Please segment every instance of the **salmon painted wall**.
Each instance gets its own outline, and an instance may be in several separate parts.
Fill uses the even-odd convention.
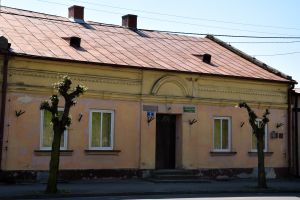
[[[58,75],[70,74],[75,84],[80,83],[86,85],[89,89],[87,93],[80,97],[78,103],[71,111],[73,121],[68,134],[68,149],[74,152],[61,156],[61,169],[127,169],[132,168],[151,169],[155,168],[155,148],[156,128],[155,119],[147,124],[147,112],[142,109],[144,105],[156,106],[159,113],[176,114],[177,118],[177,145],[176,167],[181,168],[246,168],[255,167],[257,163],[256,156],[248,153],[251,148],[251,131],[247,121],[247,114],[245,110],[233,107],[239,102],[246,101],[261,115],[264,109],[269,108],[271,113],[268,132],[275,131],[283,133],[283,139],[269,139],[267,150],[274,153],[266,157],[266,166],[275,167],[287,167],[287,92],[288,84],[218,77],[170,72],[101,66],[27,59],[14,57],[9,63],[8,94],[6,110],[5,135],[5,141],[2,166],[3,170],[44,170],[48,169],[49,154],[35,151],[39,149],[41,113],[39,109],[40,102],[48,98],[53,92],[51,84],[59,80]],[[92,155],[86,152],[88,148],[88,114],[91,109],[105,109],[114,110],[115,114],[114,135],[114,150],[120,150],[119,153],[109,153],[99,152]],[[214,116],[226,116],[231,118],[232,132],[232,142],[231,149],[238,153],[228,156],[218,156],[211,154],[213,147],[213,120]],[[183,113],[183,106],[195,107],[195,113]],[[24,114],[18,117],[14,114],[19,110],[25,110]],[[81,122],[77,120],[79,113],[84,114]],[[276,123],[284,123],[282,127],[276,129]],[[190,125],[189,120],[196,119],[197,123]],[[246,124],[241,127],[242,121]]]

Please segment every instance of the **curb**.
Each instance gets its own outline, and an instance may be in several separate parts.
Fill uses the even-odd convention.
[[[21,199],[19,198],[26,199],[39,199],[44,198],[42,199],[56,198],[77,197],[92,197],[103,196],[101,197],[110,196],[135,196],[162,195],[184,195],[211,194],[228,194],[232,193],[237,194],[274,194],[295,193],[299,193],[300,191],[300,190],[296,190],[294,189],[290,190],[270,189],[256,189],[254,190],[230,190],[208,191],[169,191],[163,192],[165,191],[157,192],[126,192],[104,193],[69,193],[47,194],[35,194],[19,195],[7,196],[1,197],[4,199],[2,200]]]

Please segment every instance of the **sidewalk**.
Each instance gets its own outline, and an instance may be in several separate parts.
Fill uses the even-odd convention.
[[[205,194],[214,193],[212,194],[221,193],[255,193],[259,192],[268,193],[300,193],[300,179],[282,179],[268,180],[268,184],[269,188],[265,190],[258,190],[256,187],[256,180],[252,179],[242,180],[244,179],[238,179],[225,181],[205,180],[198,182],[167,183],[158,183],[137,179],[124,180],[114,179],[109,180],[104,180],[74,181],[66,183],[60,183],[58,187],[61,193],[50,197],[63,197],[86,196],[109,196],[126,195],[169,194]],[[0,184],[0,199],[29,198],[45,198],[50,196],[43,193],[46,186],[45,184],[35,183],[21,184],[10,185]]]

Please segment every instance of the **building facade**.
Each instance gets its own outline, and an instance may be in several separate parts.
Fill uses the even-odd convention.
[[[270,110],[270,121],[266,127],[265,144],[265,164],[277,173],[288,169],[289,165],[288,97],[291,86],[296,83],[291,78],[250,57],[236,49],[211,36],[200,38],[148,31],[141,31],[136,28],[136,16],[128,15],[123,17],[123,26],[108,26],[79,20],[76,12],[83,12],[83,8],[75,6],[70,15],[76,20],[72,22],[65,18],[4,7],[5,13],[0,16],[2,23],[1,32],[11,45],[8,51],[3,51],[1,59],[2,71],[2,109],[3,117],[1,171],[16,172],[35,172],[48,170],[50,156],[52,135],[49,113],[39,110],[40,103],[48,98],[54,91],[51,84],[57,82],[61,75],[69,75],[75,84],[82,84],[88,87],[88,92],[78,99],[77,105],[71,109],[72,125],[65,131],[61,144],[61,157],[60,168],[64,171],[113,170],[120,172],[134,172],[161,169],[187,169],[212,171],[251,172],[257,165],[256,147],[246,110],[235,108],[239,102],[246,102],[261,116],[266,108]],[[25,25],[27,32],[22,35],[15,34],[25,30]],[[10,28],[10,19],[15,26]],[[63,110],[63,101],[60,106]]]

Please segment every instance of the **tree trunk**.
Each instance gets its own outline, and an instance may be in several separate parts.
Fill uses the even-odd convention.
[[[46,191],[46,193],[56,193],[57,191],[57,180],[59,167],[59,163],[60,149],[61,135],[62,135],[60,130],[57,126],[57,128],[54,128],[54,136],[52,145],[51,158],[49,168],[49,174],[47,186]]]
[[[258,164],[258,188],[267,188],[266,179],[265,169],[264,164],[264,133],[260,132],[261,133],[257,133],[257,146]]]

